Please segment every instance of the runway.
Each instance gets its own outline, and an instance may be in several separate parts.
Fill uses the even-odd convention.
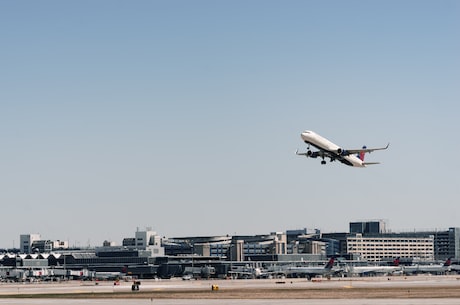
[[[0,283],[0,304],[22,305],[27,304],[63,304],[67,305],[88,304],[115,304],[132,305],[136,304],[185,305],[244,304],[248,305],[271,304],[285,304],[290,305],[305,304],[307,299],[309,304],[327,305],[370,304],[414,305],[435,304],[459,304],[460,296],[460,277],[454,276],[424,276],[400,277],[391,277],[359,278],[345,278],[326,280],[308,281],[304,279],[262,280],[199,280],[183,281],[179,279],[165,280],[141,280],[140,291],[131,291],[131,282],[121,282],[119,286],[111,282],[80,282],[76,281],[57,283]],[[218,288],[216,292],[210,288],[214,285]]]
[[[310,305],[386,305],[390,304],[395,305],[459,305],[459,299],[368,299],[309,299],[307,303],[305,299],[284,299],[270,300],[264,299],[252,300],[232,299],[234,300],[208,299],[194,299],[190,300],[164,299],[160,300],[152,299],[120,300],[122,299],[86,300],[60,299],[0,299],[0,304],[11,305],[79,305],[85,304],[94,305],[305,305],[306,303]]]

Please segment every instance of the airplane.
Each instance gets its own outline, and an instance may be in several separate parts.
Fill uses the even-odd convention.
[[[460,265],[456,264],[452,264],[450,267],[451,269],[449,270],[455,272],[460,273]]]
[[[245,266],[238,266],[234,268],[230,271],[227,273],[233,278],[245,278],[243,279],[253,278],[251,279],[259,278],[265,275],[265,273],[263,273],[262,269],[258,267],[254,267],[247,265]]]
[[[292,277],[294,276],[298,277],[301,276],[309,278],[320,275],[329,276],[335,273],[342,271],[341,269],[335,269],[333,268],[335,260],[333,256],[324,266],[293,266],[285,268],[285,274]]]
[[[448,258],[443,264],[427,265],[420,265],[420,264],[408,266],[404,266],[403,271],[406,274],[422,273],[443,274],[449,271],[451,271],[451,258]]]
[[[393,261],[393,266],[378,265],[372,266],[350,266],[347,271],[348,273],[356,275],[360,275],[381,274],[393,274],[401,271],[403,269],[402,268],[399,264],[400,260],[401,259],[397,258]]]
[[[386,147],[374,148],[368,148],[364,146],[360,149],[344,149],[325,138],[310,130],[307,130],[301,133],[301,138],[308,146],[308,151],[304,153],[299,153],[297,149],[296,154],[301,155],[312,158],[316,158],[318,157],[322,158],[321,164],[326,164],[325,158],[330,158],[331,162],[338,160],[345,165],[356,167],[365,167],[368,165],[379,164],[379,162],[364,162],[364,157],[366,153],[370,153],[377,150],[386,150],[389,146],[389,142]],[[310,145],[319,150],[317,151],[310,151]]]

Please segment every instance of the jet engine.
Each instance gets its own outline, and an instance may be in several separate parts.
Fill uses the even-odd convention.
[[[345,150],[341,148],[338,148],[337,150],[337,154],[341,156],[345,156],[348,155],[348,152]]]

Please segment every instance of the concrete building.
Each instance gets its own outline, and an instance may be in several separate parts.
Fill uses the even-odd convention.
[[[162,247],[161,238],[157,233],[153,231],[148,227],[146,231],[141,231],[137,230],[135,233],[135,248],[141,250],[147,250],[151,252],[153,256],[164,256],[164,248]]]
[[[272,232],[267,235],[239,236],[232,236],[232,244],[237,244],[243,247],[244,254],[243,255],[244,260],[248,260],[255,261],[263,259],[272,260],[279,255],[283,255],[287,254],[287,237],[285,233],[281,232]],[[238,240],[238,243],[234,242]]]
[[[440,230],[422,231],[410,232],[414,236],[419,236],[434,235],[434,252],[435,260],[440,260],[444,261],[449,258],[460,259],[460,228],[456,227],[452,227],[447,230]]]
[[[232,236],[188,237],[163,239],[149,228],[143,231],[137,229],[133,237],[123,239],[122,247],[131,250],[148,251],[139,253],[153,257],[190,255],[217,258],[221,260],[240,261],[272,261],[283,257],[288,259],[291,254],[293,259],[300,257],[306,260],[310,257],[322,258],[334,256],[341,256],[347,259],[366,259],[372,261],[386,260],[397,257],[427,261],[453,259],[460,260],[460,228],[449,228],[448,230],[420,231],[401,233],[388,233],[385,222],[381,220],[350,223],[350,233],[323,233],[316,229],[312,230],[302,229],[283,232],[273,232],[263,235]],[[20,252],[25,254],[36,253],[47,253],[58,250],[68,249],[68,242],[58,241],[42,240],[40,234],[22,234],[20,238]],[[105,242],[104,248],[121,255],[127,254],[120,250],[116,250],[113,243]]]
[[[115,242],[106,240],[103,242],[103,247],[113,247],[117,246]]]
[[[59,250],[68,249],[69,247],[69,242],[67,241],[55,240],[57,241],[53,241],[53,250]]]
[[[217,257],[224,259],[236,261],[245,260],[256,260],[260,257],[266,257],[273,258],[277,255],[283,255],[287,253],[287,241],[286,234],[282,232],[273,232],[266,235],[236,236],[220,236],[198,237],[177,237],[164,240],[163,243],[166,255],[188,255],[193,254],[206,256],[208,254],[212,257]]]
[[[122,246],[129,247],[135,247],[136,245],[136,238],[124,238],[122,242]]]
[[[230,257],[229,257],[231,261],[243,261],[245,260],[245,256],[244,241],[242,240],[236,240],[236,239],[232,241],[230,252]]]
[[[431,261],[435,259],[434,250],[434,236],[430,235],[417,237],[409,234],[393,234],[365,235],[358,233],[358,234],[347,236],[347,252],[350,254],[360,255],[362,259],[365,259],[369,261],[379,261],[398,257],[403,258],[417,258],[424,261]]]
[[[54,241],[50,240],[42,240],[40,234],[24,234],[20,236],[20,253],[28,254],[35,253],[48,253],[54,250],[61,250],[69,248],[68,242],[59,240]]]
[[[53,251],[54,242],[50,240],[43,240],[39,239],[41,240],[36,240],[32,242],[31,250],[31,254],[32,252],[41,253],[48,253],[52,251]]]
[[[368,220],[370,221],[350,222],[349,225],[349,231],[351,234],[355,234],[359,233],[364,234],[381,234],[386,233],[386,224],[384,220]]]
[[[449,258],[453,258],[460,259],[460,228],[456,227],[450,227],[447,232],[437,232],[434,234],[435,238],[435,256],[439,259],[443,260]]]
[[[29,254],[33,252],[32,244],[36,241],[41,240],[41,238],[40,234],[21,234],[20,237],[20,252],[25,254]]]

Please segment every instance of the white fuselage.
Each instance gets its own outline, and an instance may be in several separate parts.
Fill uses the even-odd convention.
[[[356,274],[377,273],[394,273],[394,272],[402,270],[402,268],[398,266],[352,266],[350,270],[351,273]]]
[[[405,266],[404,268],[404,272],[407,273],[444,273],[451,270],[450,266],[440,265],[413,265],[411,266]]]
[[[309,274],[312,274],[319,275],[331,273],[331,269],[327,269],[323,267],[289,267],[286,269],[287,273]]]
[[[301,132],[301,137],[304,142],[313,146],[320,150],[329,152],[331,154],[338,160],[350,166],[359,167],[366,167],[363,161],[353,154],[343,156],[338,152],[342,149],[337,145],[328,140],[312,131],[307,131]]]

